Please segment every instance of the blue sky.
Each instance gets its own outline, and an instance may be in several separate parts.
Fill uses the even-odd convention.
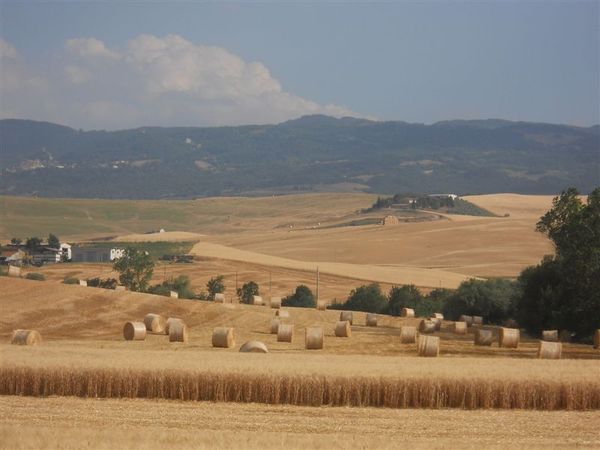
[[[0,2],[0,36],[2,43],[0,74],[0,115],[53,121],[81,128],[120,128],[145,125],[223,125],[277,122],[312,113],[359,116],[385,120],[431,123],[441,120],[464,118],[498,118],[563,123],[585,126],[600,123],[599,2],[462,2],[312,3],[86,2]]]

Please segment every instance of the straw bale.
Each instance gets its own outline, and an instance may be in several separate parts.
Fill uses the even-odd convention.
[[[266,346],[263,342],[259,341],[248,341],[242,345],[239,350],[239,352],[262,353],[268,353],[268,350]]]
[[[173,298],[177,298],[175,299],[179,298],[179,295],[177,291],[170,291],[170,297]]]
[[[278,317],[276,317],[272,319],[270,325],[270,334],[277,334],[278,332],[279,327],[280,323],[280,318]]]
[[[466,315],[462,315],[459,317],[459,321],[461,322],[465,322],[467,325],[467,327],[471,327],[473,324],[473,316]]]
[[[479,328],[477,328],[475,332],[474,339],[474,344],[480,346],[491,346],[493,339],[493,334],[491,330],[487,330]]]
[[[80,278],[79,283],[79,285],[82,286],[87,287],[87,280],[81,280]]]
[[[552,342],[558,342],[559,340],[559,334],[558,330],[545,330],[543,331],[542,332],[542,339],[543,341]]]
[[[417,350],[418,356],[427,357],[438,357],[439,353],[440,338],[435,336],[418,336]]]
[[[165,324],[165,334],[168,335],[169,335],[170,327],[172,323],[178,321],[184,323],[182,319],[178,318],[169,317],[166,321]]]
[[[145,340],[147,331],[146,326],[144,322],[126,322],[123,328],[123,333],[124,339],[129,341],[132,340]]]
[[[441,329],[442,324],[442,320],[438,318],[433,317],[428,320],[433,323],[435,328],[435,331],[440,331]]]
[[[414,309],[408,308],[402,308],[401,313],[401,317],[410,318],[414,318],[415,316],[415,314]]]
[[[341,320],[336,323],[335,330],[335,336],[338,337],[350,337],[351,335],[351,329],[350,322],[345,320]]]
[[[453,330],[454,334],[464,335],[467,334],[467,323],[463,321],[458,321],[453,323]]]
[[[414,343],[416,342],[417,332],[417,328],[414,326],[402,326],[400,330],[400,342],[404,344],[405,343]]]
[[[270,307],[274,309],[278,309],[282,307],[281,306],[282,301],[281,297],[271,297],[270,302]]]
[[[378,322],[378,318],[377,314],[373,313],[367,313],[366,316],[366,326],[375,327],[376,327]]]
[[[323,349],[323,327],[307,327],[305,337],[305,348],[313,350],[316,349]]]
[[[293,324],[284,324],[280,323],[278,328],[277,337],[277,341],[280,342],[287,342],[291,343],[292,342],[294,326]]]
[[[499,346],[507,348],[518,348],[519,343],[520,339],[520,331],[519,329],[503,327],[499,329]]]
[[[351,326],[353,323],[353,313],[350,311],[342,311],[340,314],[340,321],[348,321]]]
[[[419,332],[423,334],[430,334],[435,332],[436,328],[436,326],[434,322],[427,319],[424,319],[420,321],[419,328]]]
[[[431,316],[431,318],[439,319],[440,320],[444,320],[444,315],[441,313],[433,313]]]
[[[28,330],[18,329],[13,331],[11,338],[11,344],[22,345],[36,345],[41,343],[41,336],[39,332],[35,330]]]
[[[225,294],[221,293],[217,293],[215,294],[214,295],[214,301],[217,303],[226,303]]]
[[[262,306],[263,304],[263,300],[261,296],[255,295],[254,295],[252,299],[252,303],[253,305]]]
[[[186,324],[183,321],[177,320],[171,323],[169,327],[169,342],[188,342],[188,329]]]
[[[562,351],[562,343],[558,342],[550,342],[542,340],[539,342],[539,346],[537,356],[540,359],[561,359]]]
[[[144,323],[146,327],[147,331],[154,333],[158,333],[162,334],[165,333],[165,327],[166,323],[165,319],[162,315],[149,313],[144,318]]]
[[[235,345],[234,328],[222,327],[217,327],[213,329],[212,340],[212,346],[215,347],[226,348],[230,348]]]
[[[275,315],[281,318],[289,318],[290,316],[289,311],[287,310],[280,309],[276,311]]]
[[[327,308],[327,302],[324,300],[318,300],[317,303],[316,309],[319,310],[326,310]]]
[[[8,276],[11,277],[20,277],[21,271],[20,267],[9,265],[8,268]]]
[[[483,317],[481,316],[472,316],[473,323],[471,323],[475,326],[482,326],[483,324]]]

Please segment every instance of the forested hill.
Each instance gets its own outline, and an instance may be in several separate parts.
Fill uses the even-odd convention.
[[[171,128],[149,127],[117,131],[83,131],[49,123],[10,119],[0,121],[0,194],[64,197],[137,198],[174,198],[242,194],[263,194],[327,190],[332,191],[357,190],[381,193],[410,192],[437,193],[480,193],[503,192],[554,194],[571,185],[586,193],[600,184],[600,126],[585,128],[560,125],[493,120],[440,122],[433,125],[412,124],[401,122],[379,122],[350,118],[337,119],[324,116],[307,116],[276,125],[199,128]]]

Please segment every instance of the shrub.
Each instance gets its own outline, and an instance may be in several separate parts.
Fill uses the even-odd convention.
[[[389,315],[399,316],[403,307],[415,309],[415,313],[418,314],[420,304],[423,298],[421,292],[413,285],[405,285],[403,286],[395,286],[391,288],[388,297],[389,301],[387,310]]]
[[[95,278],[88,279],[86,280],[88,288],[89,287],[97,287],[107,289],[115,289],[118,283],[116,279],[112,278],[102,279],[97,277]]]
[[[305,285],[298,285],[295,291],[292,295],[285,297],[282,301],[282,306],[299,307],[313,308],[316,307],[316,302],[312,292],[310,288]]]
[[[214,299],[214,295],[218,293],[222,293],[225,291],[224,278],[223,274],[210,279],[207,283],[208,292],[211,298]]]
[[[347,300],[343,305],[341,309],[379,313],[383,313],[387,311],[388,305],[388,300],[382,292],[378,283],[372,283],[368,285],[363,285],[351,291],[351,292]]]
[[[178,293],[178,297],[182,299],[191,299],[195,297],[190,285],[190,278],[186,275],[180,275],[174,278],[172,277],[164,281],[160,284],[152,286],[148,289],[148,292],[157,295],[170,296],[171,291],[174,291]]]
[[[30,280],[43,281],[45,280],[45,276],[43,274],[34,272],[31,272],[27,274],[25,278]]]
[[[72,285],[73,284],[79,284],[79,279],[75,277],[69,276],[64,278],[63,283],[66,284]]]
[[[237,295],[242,303],[251,304],[253,300],[253,295],[259,295],[259,288],[258,284],[253,281],[248,281],[250,282],[245,283],[242,287],[237,289]]]

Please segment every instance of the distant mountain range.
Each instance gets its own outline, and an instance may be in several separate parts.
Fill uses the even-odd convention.
[[[479,193],[510,192],[536,194],[555,194],[572,185],[585,193],[600,185],[600,126],[585,128],[561,125],[493,120],[456,120],[427,125],[398,122],[380,122],[351,118],[337,119],[325,116],[306,116],[276,125],[199,128],[170,127],[148,127],[117,131],[84,131],[50,123],[11,119],[0,120],[0,194],[58,197],[131,198],[180,198],[243,194],[250,195],[312,191],[359,191],[383,193],[413,192],[424,193]]]

